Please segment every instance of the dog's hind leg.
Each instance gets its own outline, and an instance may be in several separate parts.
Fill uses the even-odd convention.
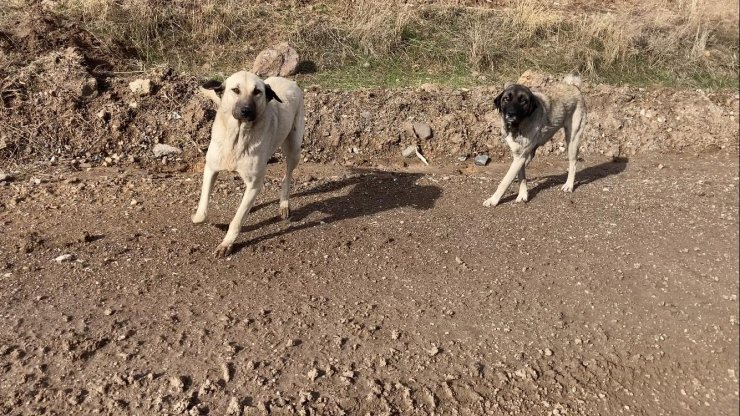
[[[207,208],[211,192],[218,174],[218,172],[210,168],[206,165],[204,168],[203,180],[200,197],[196,213],[191,218],[193,223],[200,224],[204,222],[207,216]]]
[[[528,202],[528,194],[526,174],[526,168],[534,157],[536,150],[535,149],[527,155],[526,159],[524,164],[519,171],[517,177],[519,181],[519,191],[518,196],[516,200],[517,203],[524,202]]]
[[[526,159],[522,154],[521,156],[514,156],[514,159],[508,171],[500,183],[493,195],[483,203],[484,206],[489,207],[495,207],[499,202],[501,198],[513,181],[515,177],[524,166]]]
[[[566,122],[564,127],[566,140],[569,163],[567,179],[565,184],[560,188],[565,192],[573,192],[578,155],[581,135],[583,130],[585,117],[585,113],[580,107],[575,110],[572,118],[567,122]]]
[[[263,174],[253,176],[241,176],[247,186],[241,202],[234,217],[230,223],[226,234],[223,240],[216,249],[214,253],[216,257],[224,257],[231,253],[235,241],[240,231],[244,217],[249,211],[253,205],[258,194],[263,184],[264,178]],[[264,169],[259,170],[264,172]]]
[[[280,203],[279,207],[281,219],[287,219],[290,215],[290,208],[289,199],[293,178],[292,174],[294,169],[298,165],[300,158],[301,145],[303,133],[303,125],[301,116],[301,123],[292,130],[284,142],[281,147],[283,153],[286,159],[286,173],[282,183],[280,195]]]

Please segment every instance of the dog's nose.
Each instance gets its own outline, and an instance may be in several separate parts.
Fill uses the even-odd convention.
[[[512,113],[506,113],[504,117],[506,122],[512,122],[516,120],[516,115]]]
[[[254,112],[252,108],[250,107],[242,107],[240,111],[241,116],[245,118],[250,119],[254,118]]]

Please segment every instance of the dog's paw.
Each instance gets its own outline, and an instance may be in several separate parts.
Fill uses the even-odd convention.
[[[520,193],[517,198],[515,202],[518,203],[526,203],[528,200],[528,193]]]
[[[493,207],[497,206],[499,202],[499,198],[493,196],[483,202],[483,205],[486,207]]]
[[[195,213],[191,218],[193,224],[200,224],[204,223],[206,219],[206,215],[205,214]]]
[[[572,184],[565,183],[561,188],[562,191],[568,193],[572,193],[574,188]]]
[[[282,203],[281,201],[279,210],[281,219],[285,220],[289,218],[290,216],[290,207],[288,203]]]
[[[220,258],[226,257],[231,254],[233,247],[234,246],[230,244],[228,245],[221,244],[215,249],[214,254],[215,257]]]

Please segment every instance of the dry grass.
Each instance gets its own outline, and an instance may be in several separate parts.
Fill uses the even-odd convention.
[[[259,50],[278,41],[291,41],[304,58],[313,61],[321,73],[342,71],[368,61],[373,63],[372,68],[424,75],[480,71],[494,77],[509,77],[530,67],[555,72],[578,71],[606,82],[636,81],[708,85],[737,85],[738,57],[737,0],[655,0],[644,3],[603,3],[593,0],[593,6],[604,6],[601,10],[582,12],[566,0],[558,10],[535,0],[510,1],[507,6],[496,8],[469,8],[442,1],[426,6],[411,6],[401,0],[304,1],[242,2],[231,0],[206,0],[199,2],[184,0],[58,0],[53,7],[56,11],[80,23],[108,45],[127,45],[137,52],[132,63],[145,66],[163,64],[194,72],[225,72],[248,66]]]
[[[376,0],[348,0],[339,11],[337,16],[344,25],[348,40],[358,45],[364,54],[374,56],[381,56],[390,54],[402,47],[404,30],[408,27],[414,17],[409,5],[400,0],[387,0],[381,3]]]

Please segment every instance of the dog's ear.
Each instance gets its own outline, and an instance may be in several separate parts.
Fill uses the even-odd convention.
[[[213,79],[211,79],[201,84],[201,86],[205,89],[213,90],[217,92],[223,92],[224,88],[223,83],[220,81]]]
[[[210,99],[218,106],[220,105],[221,101],[221,94],[223,93],[224,89],[222,82],[215,80],[209,80],[200,85],[200,90],[201,94]]]
[[[268,84],[265,84],[265,95],[267,102],[272,101],[270,100],[274,99],[282,104],[282,100],[279,98]]]
[[[501,112],[501,103],[502,97],[505,91],[504,89],[494,100],[494,104],[498,112]]]
[[[535,95],[530,91],[528,99],[529,103],[529,111],[528,115],[530,115],[534,113],[538,107],[539,106],[538,101]]]
[[[212,90],[218,93],[222,93],[224,89],[222,82],[215,80],[212,79],[205,82],[201,85],[201,87],[208,90]]]

